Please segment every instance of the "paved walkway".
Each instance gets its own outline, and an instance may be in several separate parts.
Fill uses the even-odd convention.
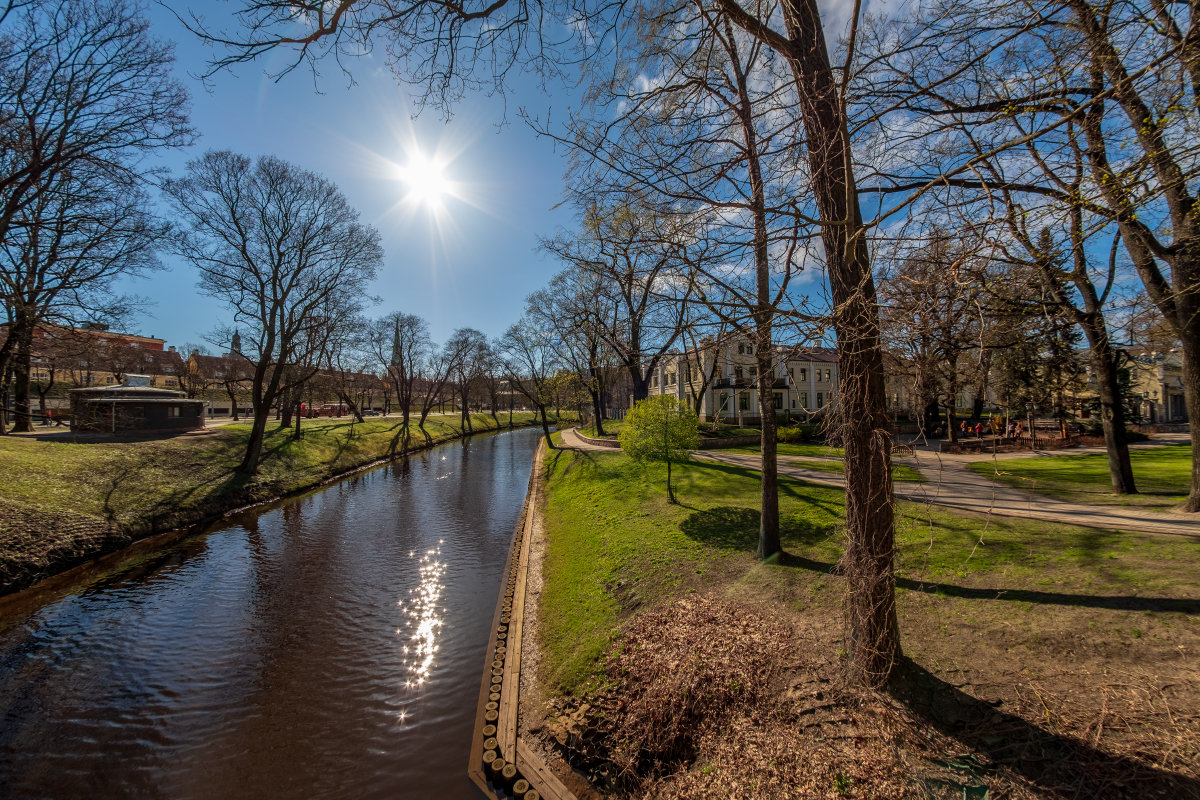
[[[942,454],[931,449],[915,449],[913,457],[896,457],[895,461],[918,470],[926,479],[926,483],[896,482],[895,493],[898,498],[989,515],[1036,519],[1095,528],[1136,531],[1181,536],[1200,540],[1200,515],[1146,510],[1137,507],[1105,506],[1070,503],[1008,487],[969,470],[966,465],[974,461],[1105,452],[1101,446],[1064,451],[987,454]],[[841,475],[798,467],[795,462],[840,459],[832,458],[779,456],[779,474],[820,485],[844,489]],[[759,455],[709,450],[692,453],[695,458],[755,469],[761,464]],[[573,429],[563,431],[563,444],[579,449],[613,452],[609,449],[588,445],[576,436]],[[1167,435],[1157,436],[1155,441],[1132,446],[1137,449],[1187,441],[1186,435]]]

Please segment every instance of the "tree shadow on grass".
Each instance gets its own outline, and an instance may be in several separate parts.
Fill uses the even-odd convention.
[[[896,588],[927,594],[968,599],[1013,601],[1049,605],[1072,606],[1127,611],[1170,612],[1200,615],[1200,599],[1109,595],[1092,595],[1061,593],[1015,588],[969,587],[897,577]],[[681,531],[690,538],[716,548],[754,552],[758,542],[759,512],[750,508],[722,506],[691,513],[680,525]],[[816,525],[801,519],[785,518],[781,520],[781,538],[785,545],[801,546],[819,543],[836,533],[833,527]],[[793,553],[783,552],[771,562],[777,565],[823,573],[836,572],[836,563],[807,558]]]
[[[681,531],[690,538],[713,547],[724,549],[755,551],[757,546],[760,522],[760,511],[750,508],[727,506],[721,506],[692,512],[680,525]],[[780,520],[780,537],[785,545],[812,545],[825,539],[834,534],[834,526],[820,526],[802,519],[786,516]]]
[[[1200,798],[1200,782],[1195,777],[1174,773],[1126,756],[1099,750],[1078,739],[1047,730],[1020,716],[1006,713],[944,681],[905,657],[898,666],[890,692],[914,714],[943,733],[958,740],[994,764],[1004,765],[1038,787],[1048,798],[1142,798],[1147,797]],[[985,765],[980,772],[992,771]]]

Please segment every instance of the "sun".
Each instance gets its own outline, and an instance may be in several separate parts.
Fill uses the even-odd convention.
[[[451,191],[451,185],[444,172],[444,164],[435,158],[415,150],[409,153],[407,164],[401,167],[401,178],[408,186],[408,200],[414,203],[435,209],[441,206],[442,201]]]

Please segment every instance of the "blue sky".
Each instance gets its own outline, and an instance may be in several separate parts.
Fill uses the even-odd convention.
[[[540,139],[517,117],[519,107],[544,116],[547,109],[565,113],[570,98],[562,93],[551,99],[531,80],[516,80],[507,99],[475,95],[458,104],[449,123],[436,109],[425,109],[418,120],[411,119],[413,90],[400,85],[378,57],[350,60],[355,86],[330,62],[315,86],[308,68],[299,68],[275,83],[264,72],[280,65],[284,53],[215,76],[207,89],[192,75],[204,72],[209,51],[166,10],[156,6],[148,9],[154,35],[176,43],[176,74],[192,94],[192,123],[201,137],[192,148],[163,155],[159,163],[178,175],[188,160],[210,149],[227,149],[250,155],[273,154],[334,180],[365,221],[382,231],[386,262],[372,290],[382,301],[370,311],[373,316],[397,310],[421,315],[429,321],[435,340],[442,341],[456,328],[468,325],[496,337],[521,314],[525,296],[542,287],[559,267],[536,250],[538,235],[548,236],[571,220],[567,209],[551,210],[562,198],[564,158],[547,139]],[[153,302],[133,323],[131,332],[167,339],[172,346],[199,341],[230,316],[219,302],[198,294],[195,269],[168,254],[161,255],[165,270],[122,287]],[[409,192],[393,165],[405,164],[412,144],[450,159],[444,171],[459,198],[447,197],[436,220],[425,207],[403,202]],[[193,1],[191,7],[210,13],[229,9],[229,4]]]

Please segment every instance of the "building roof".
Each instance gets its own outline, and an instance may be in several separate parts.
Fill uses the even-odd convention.
[[[190,355],[189,362],[195,365],[196,369],[202,377],[210,379],[221,380],[228,378],[234,380],[249,380],[252,376],[249,361],[243,357],[230,355],[216,356],[203,355],[197,352]]]
[[[183,392],[150,386],[117,384],[119,385],[88,387],[69,390],[71,394],[87,399],[102,399],[106,401],[113,398],[117,398],[135,401],[145,399],[184,400],[185,396]]]
[[[836,364],[839,360],[838,353],[836,348],[794,346],[788,349],[786,356],[787,360],[803,360],[815,362],[830,363]]]

